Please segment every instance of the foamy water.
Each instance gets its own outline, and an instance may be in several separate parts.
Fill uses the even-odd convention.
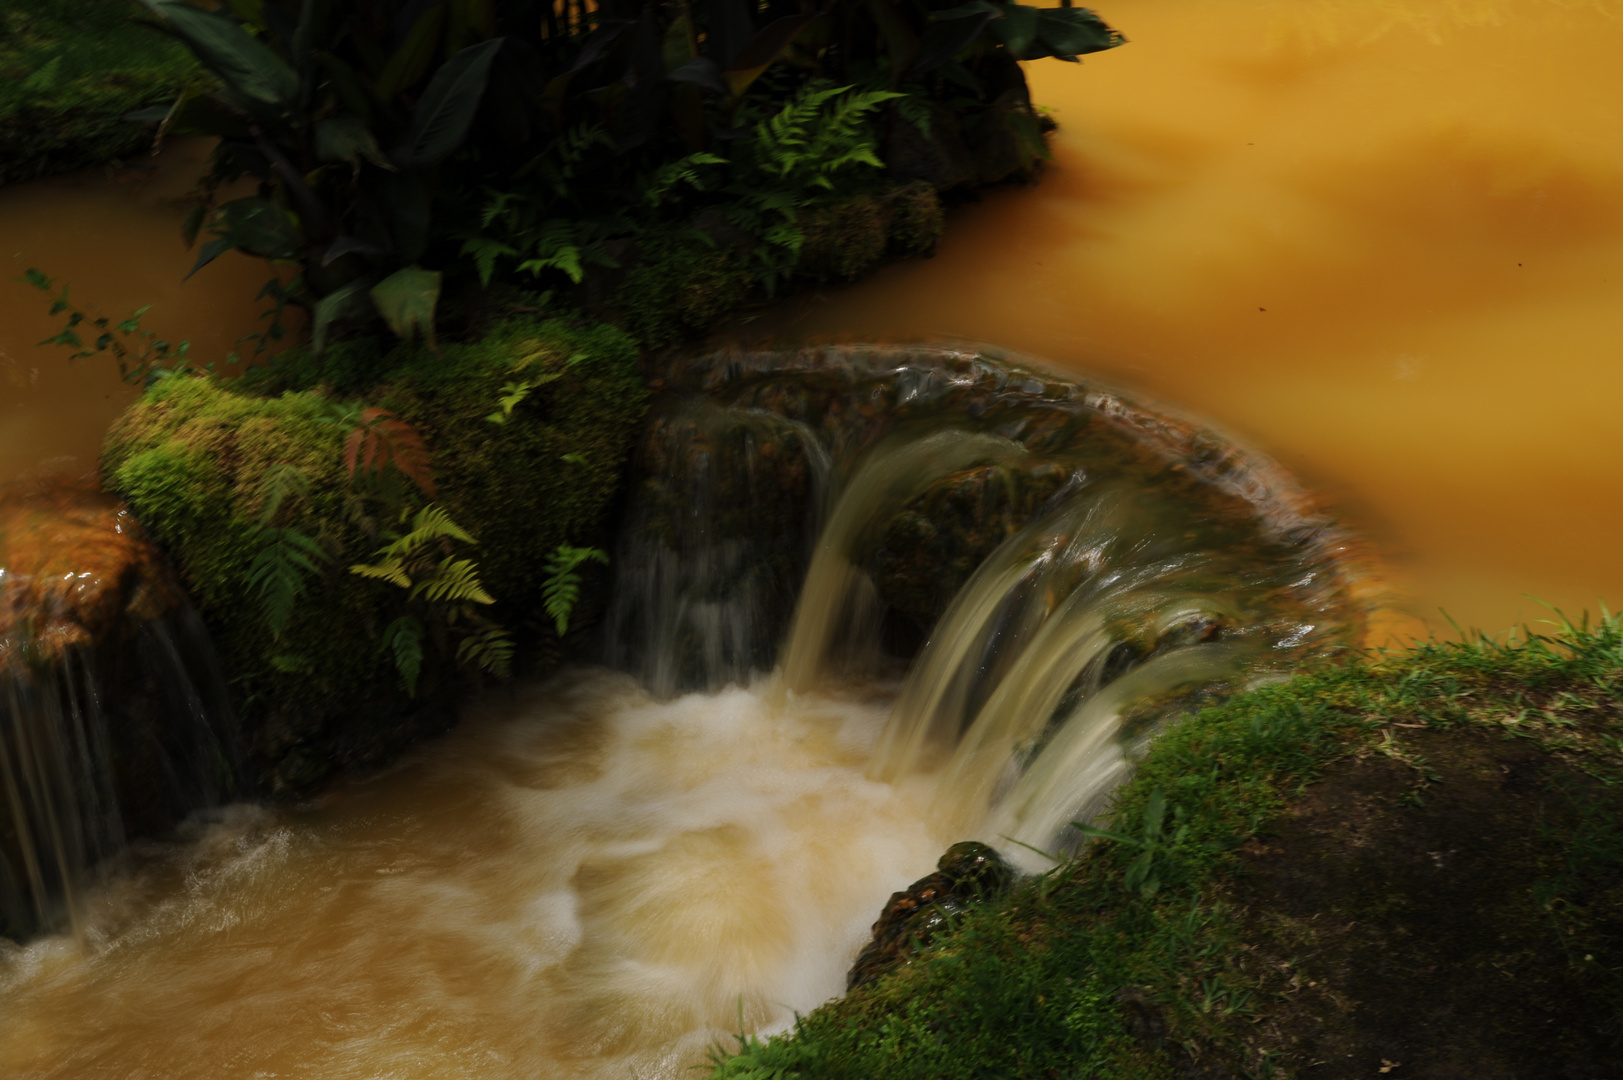
[[[923,788],[866,781],[861,774],[889,707],[884,699],[799,694],[779,712],[746,688],[655,703],[626,676],[589,670],[482,702],[469,725],[378,779],[348,786],[311,807],[278,811],[238,806],[191,825],[183,842],[141,850],[137,869],[101,892],[88,915],[90,948],[52,937],[0,953],[0,1075],[11,1077],[389,1077],[680,1076],[743,1025],[774,1030],[843,990],[845,972],[889,893],[930,870],[947,841],[925,822]]]

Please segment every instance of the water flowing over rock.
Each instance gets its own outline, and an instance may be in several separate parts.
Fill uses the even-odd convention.
[[[1154,732],[1178,715],[1319,650],[1359,642],[1373,592],[1355,543],[1273,462],[1194,422],[1102,386],[1063,382],[984,350],[935,347],[859,347],[709,354],[673,364],[643,448],[610,629],[610,662],[642,674],[658,694],[744,683],[771,670],[774,700],[854,677],[902,679],[892,715],[867,770],[886,782],[917,773],[937,775],[934,811],[942,827],[1060,853],[1076,844],[1069,822],[1097,814]],[[1030,869],[1036,857],[1024,846],[1013,858]]]
[[[73,915],[92,869],[119,853],[127,837],[162,830],[196,807],[216,802],[232,789],[236,752],[223,685],[206,634],[165,563],[125,509],[87,481],[48,478],[0,487],[0,830],[0,935],[25,936]]]

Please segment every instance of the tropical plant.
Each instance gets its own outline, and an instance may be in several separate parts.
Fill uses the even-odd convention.
[[[37,344],[62,346],[76,349],[70,359],[86,358],[104,352],[111,353],[118,364],[123,381],[141,385],[188,364],[189,342],[170,343],[141,326],[141,320],[151,305],[143,306],[116,323],[106,316],[92,316],[69,301],[69,287],[64,284],[59,295],[54,297],[49,312],[52,317],[67,312],[67,319],[61,331]],[[31,266],[17,280],[49,294],[56,282]],[[81,335],[80,327],[93,327],[97,335],[87,344]]]
[[[740,206],[780,255],[794,247],[783,190],[879,160],[871,124],[891,124],[889,109],[928,131],[933,103],[944,103],[976,125],[1000,125],[1041,146],[1015,61],[1051,55],[1066,59],[1121,43],[1120,35],[1082,8],[1043,9],[985,0],[954,6],[935,0],[830,0],[810,10],[751,0],[605,0],[601,3],[473,0],[230,0],[211,12],[179,0],[144,0],[158,28],[182,40],[219,81],[213,91],[187,90],[169,107],[132,114],[158,126],[158,138],[187,132],[220,138],[185,228],[188,243],[208,231],[197,267],[233,248],[290,266],[293,275],[265,287],[278,312],[289,302],[309,308],[318,352],[336,326],[381,318],[400,335],[432,337],[446,272],[476,272],[487,283],[505,259],[515,273],[580,281],[590,266],[614,267],[625,240],[653,224],[680,225],[698,205]],[[768,204],[737,187],[720,191],[722,163],[777,171]],[[246,175],[260,182],[257,193],[219,203],[221,185]],[[824,94],[820,121],[781,110]],[[805,142],[789,143],[770,124],[780,118],[809,134]]]

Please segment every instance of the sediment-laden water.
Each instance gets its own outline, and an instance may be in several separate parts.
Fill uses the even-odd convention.
[[[471,706],[465,727],[378,777],[349,784],[304,807],[206,809],[166,843],[142,842],[73,902],[73,933],[0,946],[0,1074],[25,1077],[682,1076],[737,1031],[771,1031],[837,994],[887,895],[926,872],[952,841],[983,838],[1034,871],[1075,841],[1068,822],[1096,814],[1157,729],[1184,711],[1321,648],[1357,641],[1365,620],[1355,548],[1270,461],[1103,388],[1059,383],[989,357],[929,350],[866,350],[848,354],[724,355],[694,361],[656,411],[642,449],[604,645],[626,673],[595,667],[493,692]]]

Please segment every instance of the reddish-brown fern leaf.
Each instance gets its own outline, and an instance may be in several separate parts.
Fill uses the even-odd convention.
[[[360,414],[359,422],[346,439],[344,459],[349,475],[353,478],[358,470],[368,473],[382,470],[392,464],[431,499],[436,496],[429,452],[416,428],[388,410],[370,406]]]

